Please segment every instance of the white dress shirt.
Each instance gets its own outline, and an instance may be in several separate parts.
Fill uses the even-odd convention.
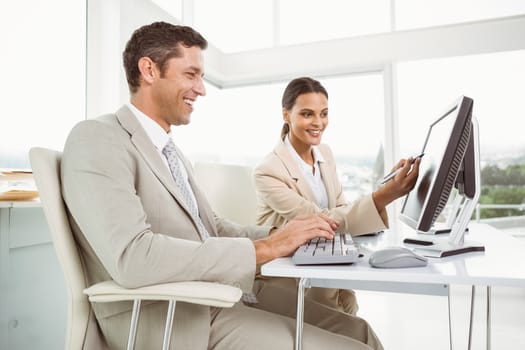
[[[320,173],[319,163],[323,162],[325,161],[321,153],[316,146],[312,146],[312,151],[314,160],[313,167],[304,161],[299,155],[291,144],[288,135],[286,136],[284,141],[287,147],[296,160],[304,176],[311,188],[315,196],[316,200],[318,206],[323,209],[328,207],[328,201],[326,189]]]

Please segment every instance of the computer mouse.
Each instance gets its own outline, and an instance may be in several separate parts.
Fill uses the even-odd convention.
[[[426,266],[428,262],[428,258],[419,255],[410,249],[403,247],[390,247],[378,250],[372,253],[369,258],[369,262],[372,267],[383,268],[398,268],[417,267]]]

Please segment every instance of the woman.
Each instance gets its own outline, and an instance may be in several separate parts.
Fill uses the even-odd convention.
[[[282,100],[282,111],[284,122],[280,140],[276,148],[255,168],[255,181],[259,200],[258,224],[280,226],[300,214],[322,213],[335,220],[338,232],[348,232],[355,236],[382,230],[388,227],[387,205],[396,199],[408,193],[414,186],[418,176],[419,158],[411,165],[412,159],[399,161],[395,168],[401,170],[396,176],[374,192],[352,203],[346,201],[336,170],[336,165],[330,148],[321,142],[323,133],[328,125],[328,93],[319,82],[311,78],[304,77],[292,80],[285,89]],[[307,296],[315,301],[355,316],[358,308],[354,292],[350,290],[311,288]],[[288,288],[294,288],[295,284],[290,281],[281,280],[277,281],[264,280],[260,277],[260,283],[278,283],[282,290],[284,284],[288,284]]]

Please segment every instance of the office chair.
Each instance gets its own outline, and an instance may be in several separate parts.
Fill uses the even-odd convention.
[[[133,349],[134,345],[140,307],[142,300],[160,300],[169,302],[163,341],[163,349],[169,348],[173,319],[177,301],[219,307],[232,307],[240,298],[243,292],[238,288],[232,286],[209,282],[192,281],[160,284],[132,289],[123,288],[113,281],[106,281],[87,287],[84,273],[78,249],[71,230],[64,202],[61,193],[60,170],[61,152],[48,149],[35,147],[30,150],[29,155],[33,173],[43,207],[44,213],[51,231],[52,240],[58,259],[63,270],[68,291],[68,317],[65,348],[69,350],[82,349],[86,334],[90,312],[90,302],[100,302],[133,301],[133,307],[127,349]]]
[[[243,225],[255,225],[257,212],[257,203],[256,190],[253,175],[253,167],[249,166],[206,162],[195,162],[194,167],[194,172],[198,185],[205,194],[212,208],[219,216]]]

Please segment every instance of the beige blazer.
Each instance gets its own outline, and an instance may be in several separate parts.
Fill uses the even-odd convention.
[[[352,203],[347,203],[344,196],[343,190],[337,175],[335,162],[330,148],[324,144],[319,145],[319,149],[326,162],[320,162],[320,171],[327,192],[328,202],[328,208],[322,209],[318,207],[314,194],[293,157],[282,140],[273,151],[265,157],[261,163],[257,166],[254,173],[258,199],[258,224],[272,225],[279,226],[287,222],[297,215],[323,212],[340,224],[338,231],[343,232],[350,232],[353,236],[382,230],[388,227],[388,217],[385,210],[378,214],[371,194],[367,195]]]
[[[215,216],[208,202],[197,186],[189,161],[182,159],[188,171],[189,180],[196,197],[202,221],[212,237],[202,243],[195,223],[181,199],[177,186],[155,147],[131,111],[125,105],[114,114],[106,115],[96,119],[82,121],[73,128],[65,144],[61,168],[62,190],[75,236],[80,246],[89,284],[100,282],[111,278],[125,287],[135,287],[165,282],[193,280],[212,281],[239,286],[245,291],[251,291],[256,270],[255,250],[251,240],[268,235],[268,227],[243,227]],[[182,303],[177,313],[184,315],[184,319],[176,325],[178,342],[191,345],[191,349],[206,349],[210,323],[210,309],[205,307]],[[94,313],[108,343],[119,337],[126,339],[126,334],[113,334],[122,327],[111,322],[112,317],[131,310],[131,303],[93,303]],[[145,311],[141,313],[141,324],[154,324],[153,318],[159,318],[161,328],[166,314],[148,313],[147,306]],[[127,326],[121,330],[127,332]]]

